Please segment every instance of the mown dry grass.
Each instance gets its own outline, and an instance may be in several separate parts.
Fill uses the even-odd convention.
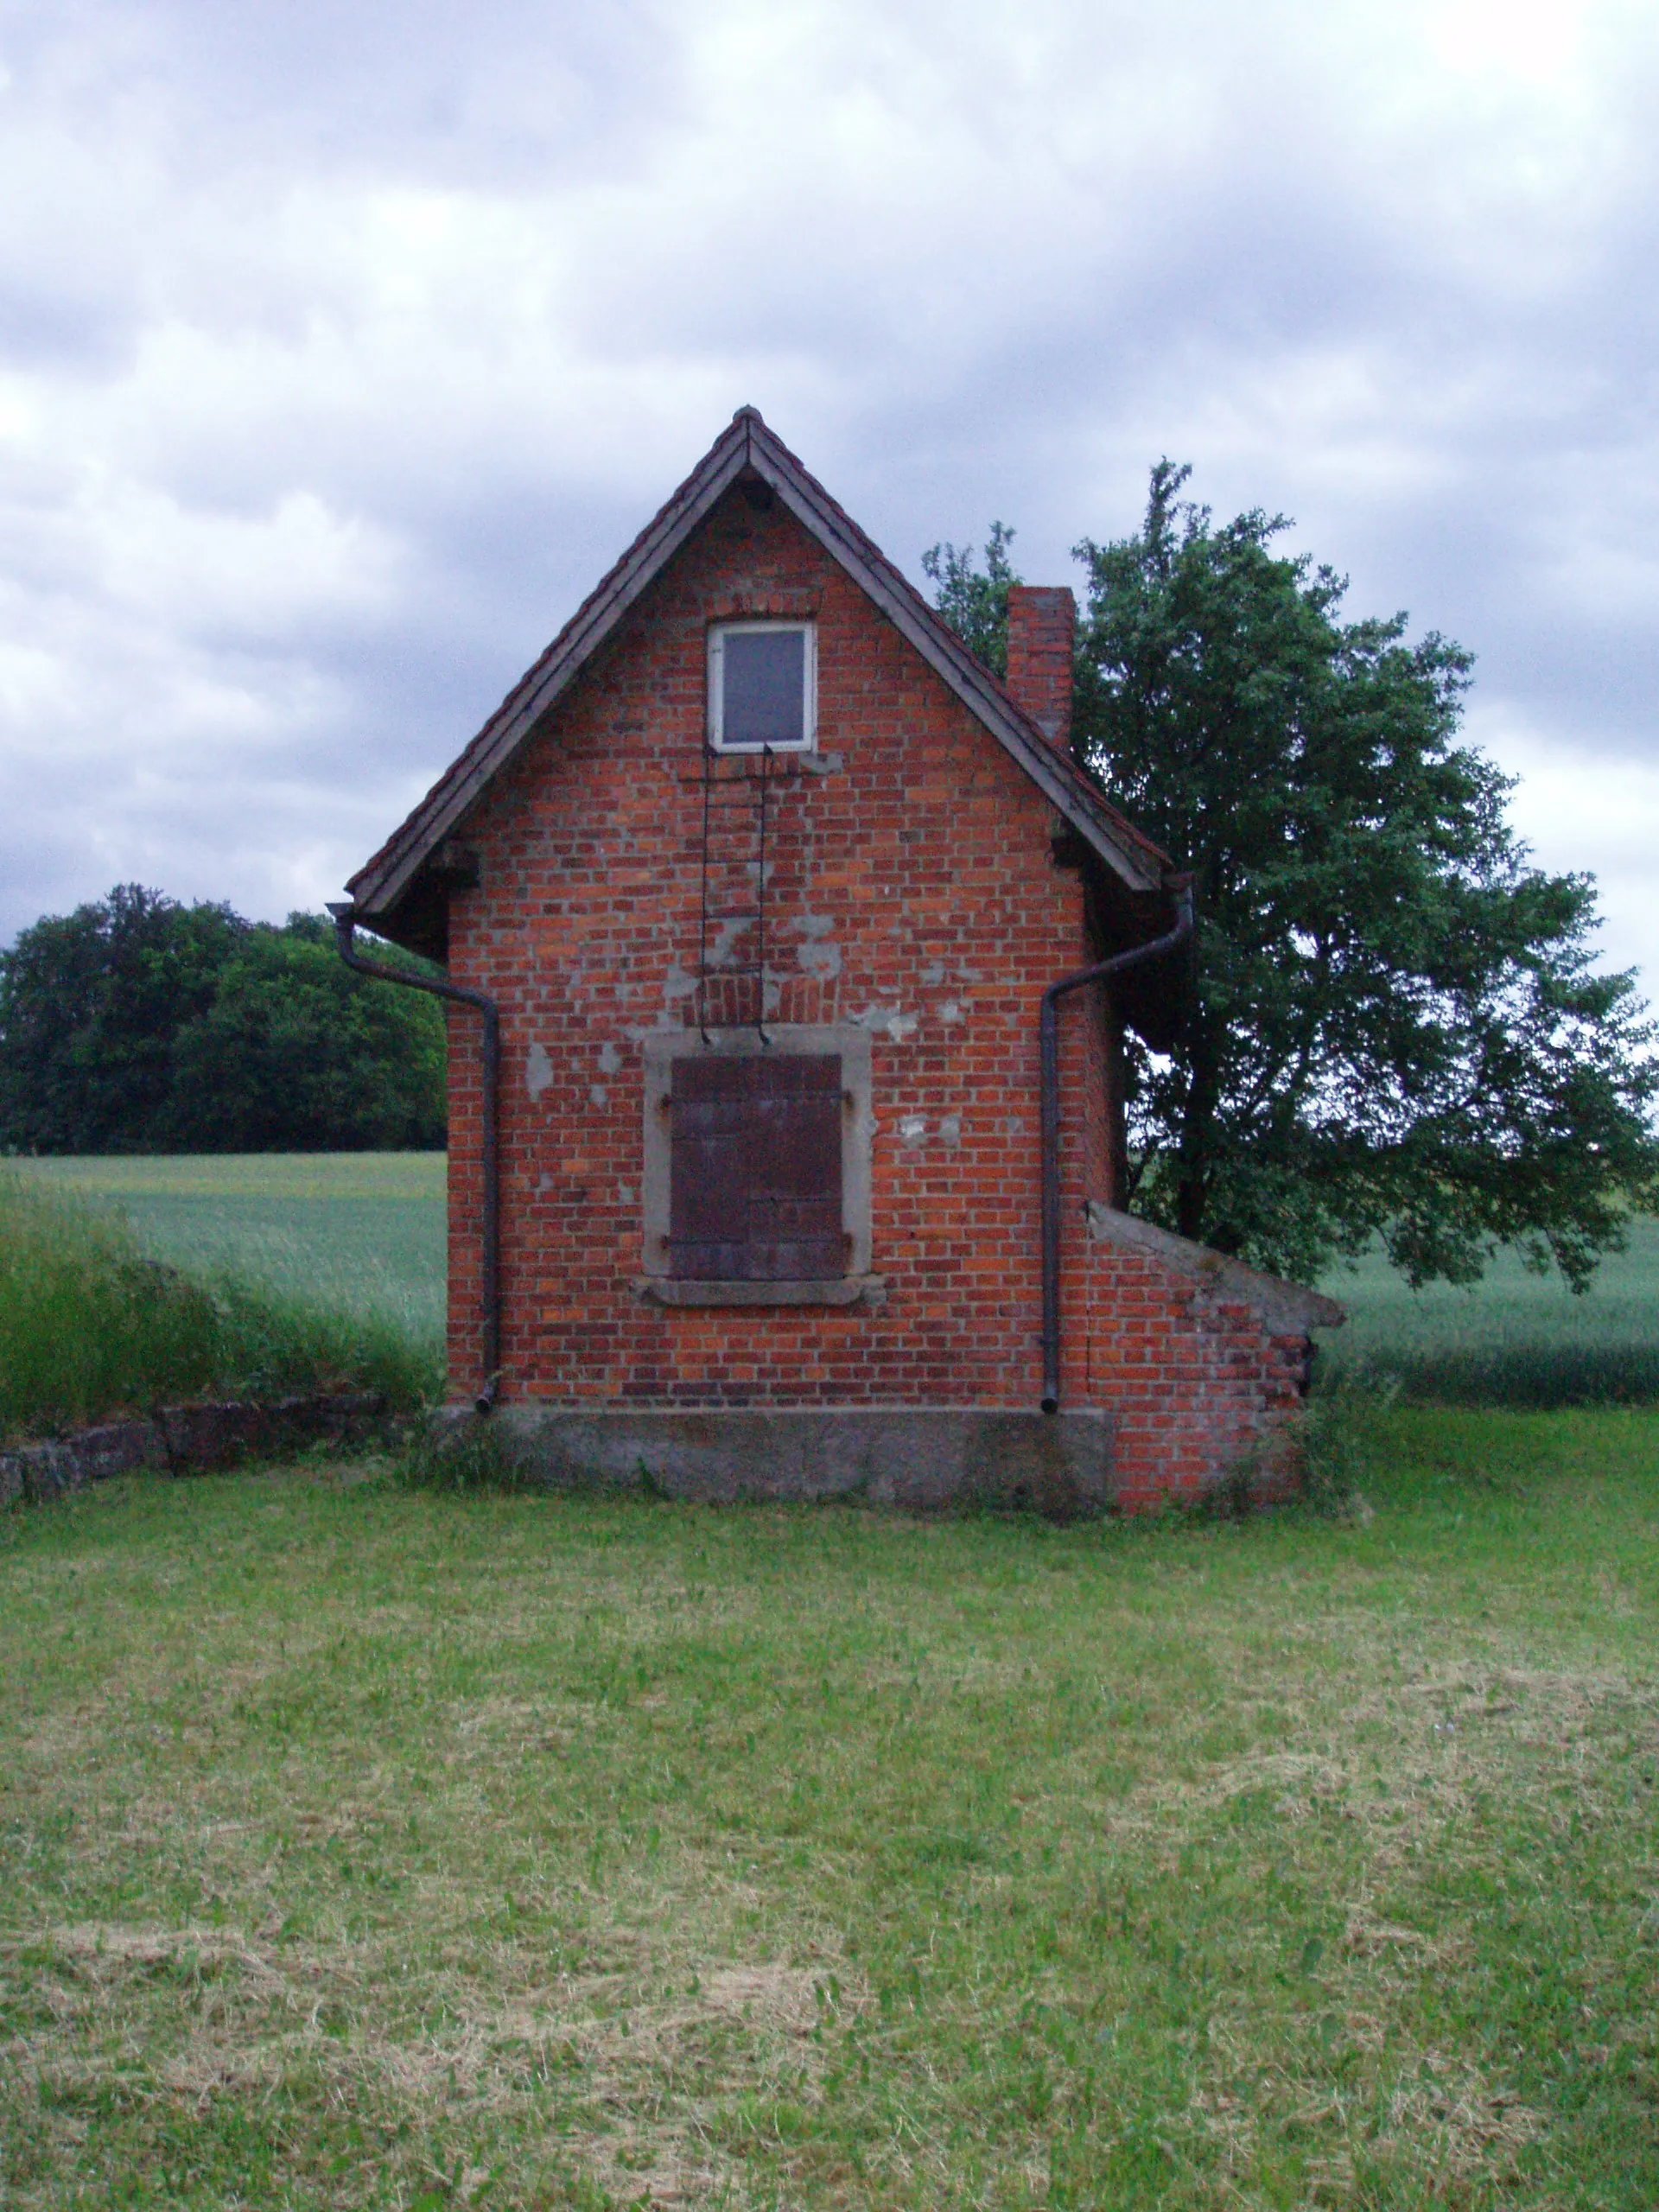
[[[1646,2207],[1659,2200],[1658,1422],[1646,1415],[1395,1416],[1372,1522],[1092,1528],[408,1494],[343,1469],[130,1488],[7,1523],[0,1564],[0,2133],[6,2203],[439,2205]]]

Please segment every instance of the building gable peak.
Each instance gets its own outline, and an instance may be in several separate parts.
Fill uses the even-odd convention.
[[[363,923],[397,936],[398,916],[468,816],[618,624],[727,493],[746,476],[759,480],[856,583],[1044,794],[1063,820],[1132,898],[1161,893],[1170,865],[1166,856],[1107,802],[1056,740],[1052,717],[1046,730],[972,654],[906,578],[766,425],[757,407],[745,404],[704,455],[409,817],[349,884],[354,912]]]

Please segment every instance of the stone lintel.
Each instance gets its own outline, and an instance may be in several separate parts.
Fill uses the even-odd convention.
[[[708,1281],[647,1276],[636,1279],[635,1289],[643,1299],[668,1306],[705,1308],[749,1306],[845,1306],[864,1302],[884,1303],[886,1284],[880,1276],[863,1276],[806,1281]]]

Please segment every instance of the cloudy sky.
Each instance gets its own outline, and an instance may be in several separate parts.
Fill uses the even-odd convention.
[[[751,402],[913,576],[925,546],[1009,520],[1027,579],[1076,582],[1071,544],[1132,530],[1155,456],[1192,461],[1194,492],[1224,515],[1255,504],[1295,517],[1291,541],[1351,575],[1351,613],[1409,612],[1478,655],[1470,734],[1522,780],[1514,816],[1544,863],[1600,876],[1607,957],[1659,976],[1659,909],[1648,895],[1659,816],[1656,738],[1659,11],[1647,0],[148,0],[0,3],[0,936],[130,879],[270,918],[336,894],[742,402]]]

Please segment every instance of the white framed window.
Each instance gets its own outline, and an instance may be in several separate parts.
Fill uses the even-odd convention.
[[[816,742],[816,632],[813,623],[798,620],[745,620],[718,625],[709,632],[708,689],[709,742],[715,752],[810,751]]]

